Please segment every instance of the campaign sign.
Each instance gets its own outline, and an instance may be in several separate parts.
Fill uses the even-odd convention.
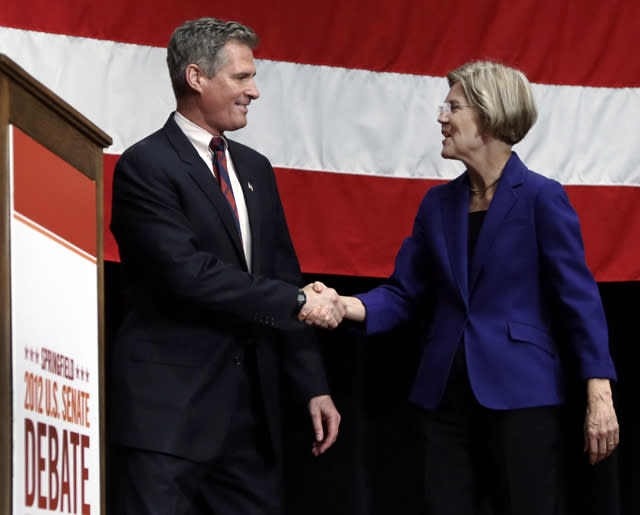
[[[100,462],[98,288],[96,197],[96,186],[94,182],[14,126],[9,129],[10,141],[11,204],[10,240],[13,410],[13,514],[36,515],[50,513],[96,515],[100,513]]]

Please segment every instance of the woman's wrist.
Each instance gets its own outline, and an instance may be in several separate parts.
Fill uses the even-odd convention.
[[[364,322],[366,315],[366,309],[364,305],[360,299],[356,297],[342,297],[342,299],[345,304],[347,308],[345,318],[354,321],[360,322]]]

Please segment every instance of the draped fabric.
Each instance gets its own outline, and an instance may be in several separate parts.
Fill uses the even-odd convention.
[[[196,0],[178,2],[113,0],[108,3],[62,0],[41,10],[42,0],[6,3],[0,11],[0,50],[114,137],[114,144],[105,152],[105,224],[109,221],[110,179],[115,161],[123,149],[159,127],[175,105],[165,65],[165,47],[173,29],[184,20],[204,16],[238,20],[253,27],[260,36],[257,83],[262,96],[250,106],[248,127],[228,135],[265,153],[274,164],[294,243],[304,272],[383,277],[390,273],[399,244],[410,232],[419,201],[429,187],[461,174],[462,164],[439,158],[441,139],[435,111],[447,93],[446,72],[471,59],[494,59],[523,70],[532,82],[541,117],[530,133],[515,149],[530,168],[563,182],[581,218],[588,264],[600,282],[640,279],[640,188],[640,161],[636,156],[636,136],[640,128],[640,62],[630,55],[640,42],[640,31],[636,30],[640,4],[635,0],[560,2],[553,0],[484,1],[461,0],[446,2],[409,0],[367,2],[363,0],[306,3],[303,7],[293,0],[232,2],[218,5]],[[117,249],[107,230],[104,256],[117,261]]]
[[[437,109],[447,94],[446,72],[472,59],[493,59],[523,70],[531,80],[540,115],[535,127],[515,149],[530,168],[562,182],[580,216],[588,264],[599,282],[640,280],[640,161],[637,157],[640,104],[640,61],[632,53],[640,45],[640,2],[633,0],[562,2],[554,0],[398,0],[254,1],[217,3],[200,0],[112,0],[108,2],[23,0],[6,1],[0,6],[0,50],[113,137],[113,145],[105,151],[105,226],[110,222],[110,182],[116,160],[125,148],[162,126],[175,104],[165,64],[165,48],[173,29],[184,20],[205,16],[237,20],[254,28],[262,40],[256,52],[260,98],[250,105],[248,127],[227,135],[257,149],[273,162],[293,241],[307,279],[322,277],[344,294],[363,291],[391,272],[398,247],[409,232],[420,201],[428,188],[459,175],[461,163],[441,160]],[[288,488],[291,513],[418,514],[421,494],[419,430],[405,401],[419,351],[411,347],[411,330],[364,343],[345,330],[323,335],[336,403],[344,416],[339,441],[320,461],[309,457],[308,421],[303,413],[294,413],[297,426],[288,426]],[[612,349],[620,380],[616,388],[623,437],[619,453],[599,468],[579,467],[589,487],[579,489],[580,513],[618,514],[621,502],[624,515],[639,513],[637,445],[630,445],[638,431],[635,414],[638,377],[631,351],[636,338],[638,284],[600,285],[611,330]],[[106,302],[108,331],[115,331],[120,307],[109,290]],[[577,408],[572,442],[580,456],[581,406]],[[106,229],[105,258],[118,261],[117,247]],[[117,288],[117,264],[107,263],[107,288]]]

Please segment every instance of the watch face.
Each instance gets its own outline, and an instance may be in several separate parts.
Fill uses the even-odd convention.
[[[297,300],[296,315],[300,313],[306,302],[306,295],[304,291],[300,289],[298,292],[297,296]]]

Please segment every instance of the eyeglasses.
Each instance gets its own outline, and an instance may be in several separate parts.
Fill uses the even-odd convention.
[[[438,113],[447,115],[457,111],[458,109],[467,108],[475,108],[471,105],[461,105],[453,103],[446,102],[438,106]]]

